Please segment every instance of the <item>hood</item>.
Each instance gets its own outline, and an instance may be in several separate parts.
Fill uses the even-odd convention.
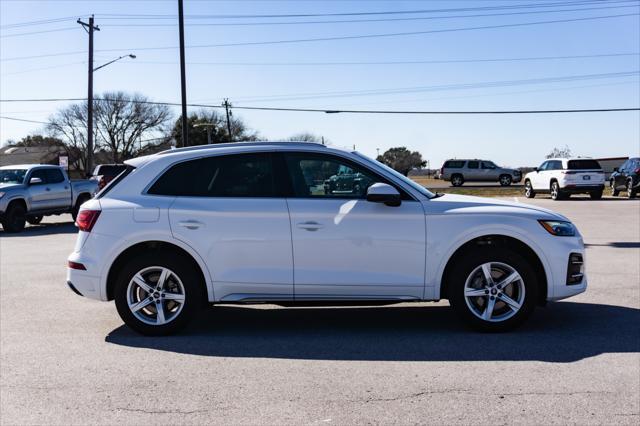
[[[548,209],[519,202],[490,198],[452,194],[447,194],[430,200],[427,205],[428,213],[433,214],[491,214],[498,215],[502,214],[531,216],[537,219],[559,220],[570,221],[567,218]]]
[[[21,188],[25,185],[22,184],[14,183],[0,183],[0,191],[5,190],[10,190],[16,188]]]

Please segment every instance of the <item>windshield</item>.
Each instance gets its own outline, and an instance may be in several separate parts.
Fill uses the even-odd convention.
[[[5,183],[15,183],[19,184],[23,183],[25,175],[27,171],[26,169],[2,169],[0,172],[0,184]]]
[[[377,166],[381,167],[386,171],[390,173],[394,176],[422,194],[429,198],[433,198],[437,196],[426,188],[388,166],[376,160],[374,160],[358,152],[354,152],[357,156],[369,162],[375,163]]]

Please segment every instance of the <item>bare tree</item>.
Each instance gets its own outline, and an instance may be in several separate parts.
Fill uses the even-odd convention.
[[[563,148],[554,147],[552,151],[548,154],[546,156],[547,159],[552,158],[569,158],[572,156],[572,152],[568,145],[564,145],[566,146]]]
[[[308,132],[302,132],[293,135],[286,139],[286,141],[303,142],[328,143],[324,137],[316,135],[312,133]]]
[[[211,140],[212,144],[225,143],[230,140],[226,123],[226,116],[214,110],[202,110],[190,114],[187,121],[188,131],[188,139],[190,145],[203,145],[208,143],[207,130],[211,135]],[[258,134],[250,130],[243,120],[237,117],[231,117],[231,130],[232,136],[231,140],[235,142],[242,141],[254,141],[259,139]],[[182,121],[180,117],[176,120],[170,136],[177,141],[178,146],[182,146],[181,142],[182,138]]]
[[[149,103],[148,98],[138,94],[129,95],[123,92],[107,92],[98,97],[94,102],[94,116],[95,130],[94,153],[103,150],[107,152],[113,162],[117,163],[133,157],[141,150],[151,145],[159,144],[165,141],[166,124],[171,117],[171,112],[168,106]],[[86,101],[80,103],[72,104],[61,109],[50,118],[47,128],[54,136],[60,137],[71,152],[76,153],[77,162],[74,166],[80,169],[84,169],[86,165],[87,153],[86,128],[88,105]]]

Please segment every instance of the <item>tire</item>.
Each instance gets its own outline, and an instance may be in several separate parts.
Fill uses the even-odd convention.
[[[525,189],[524,194],[526,198],[534,198],[536,194],[532,187],[531,182],[528,180],[526,180],[524,185]]]
[[[27,217],[26,221],[30,224],[33,225],[35,225],[40,224],[43,218],[43,216],[39,215],[41,216],[35,216]]]
[[[557,181],[553,181],[550,186],[550,193],[552,200],[556,201],[559,200],[563,200],[569,197],[561,190]]]
[[[22,231],[25,227],[26,221],[26,211],[24,206],[19,202],[12,202],[9,206],[5,214],[4,218],[2,222],[3,229],[8,233],[18,233]]]
[[[590,192],[589,194],[591,199],[594,200],[599,200],[602,198],[603,194],[603,190],[601,189],[602,190],[594,191]]]
[[[460,174],[453,174],[451,178],[451,182],[452,186],[457,187],[462,186],[464,183],[464,177]]]
[[[155,252],[137,256],[124,265],[115,284],[115,303],[119,314],[125,324],[140,334],[152,336],[157,336],[173,334],[186,326],[203,305],[206,295],[201,277],[192,262],[183,255],[166,252]],[[158,291],[157,284],[163,275],[167,278],[163,282],[162,289]],[[138,280],[133,277],[142,277],[143,281]]]
[[[509,175],[501,175],[499,178],[499,182],[501,186],[510,186],[512,182],[512,177]]]
[[[505,248],[475,249],[458,257],[448,281],[448,292],[450,304],[459,317],[468,325],[477,330],[487,332],[502,332],[511,330],[522,324],[532,313],[535,308],[538,295],[538,284],[534,270],[528,261],[512,250]],[[512,273],[516,273],[515,279],[501,287],[500,285],[507,276],[513,278]],[[487,264],[491,281],[487,280],[485,273]]]
[[[611,196],[618,196],[619,194],[619,190],[616,189],[615,183],[612,179],[610,182],[610,186]]]
[[[72,217],[74,222],[75,222],[80,208],[82,204],[90,199],[90,196],[89,196],[85,194],[81,194],[76,201],[76,205],[74,207],[72,211]]]
[[[637,194],[636,190],[633,189],[633,184],[631,179],[629,179],[626,186],[627,198],[631,199],[635,198]]]

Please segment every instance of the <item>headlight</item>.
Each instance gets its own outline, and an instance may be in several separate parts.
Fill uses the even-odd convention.
[[[576,229],[571,222],[563,221],[551,221],[539,220],[539,223],[551,234],[557,236],[576,236]]]

